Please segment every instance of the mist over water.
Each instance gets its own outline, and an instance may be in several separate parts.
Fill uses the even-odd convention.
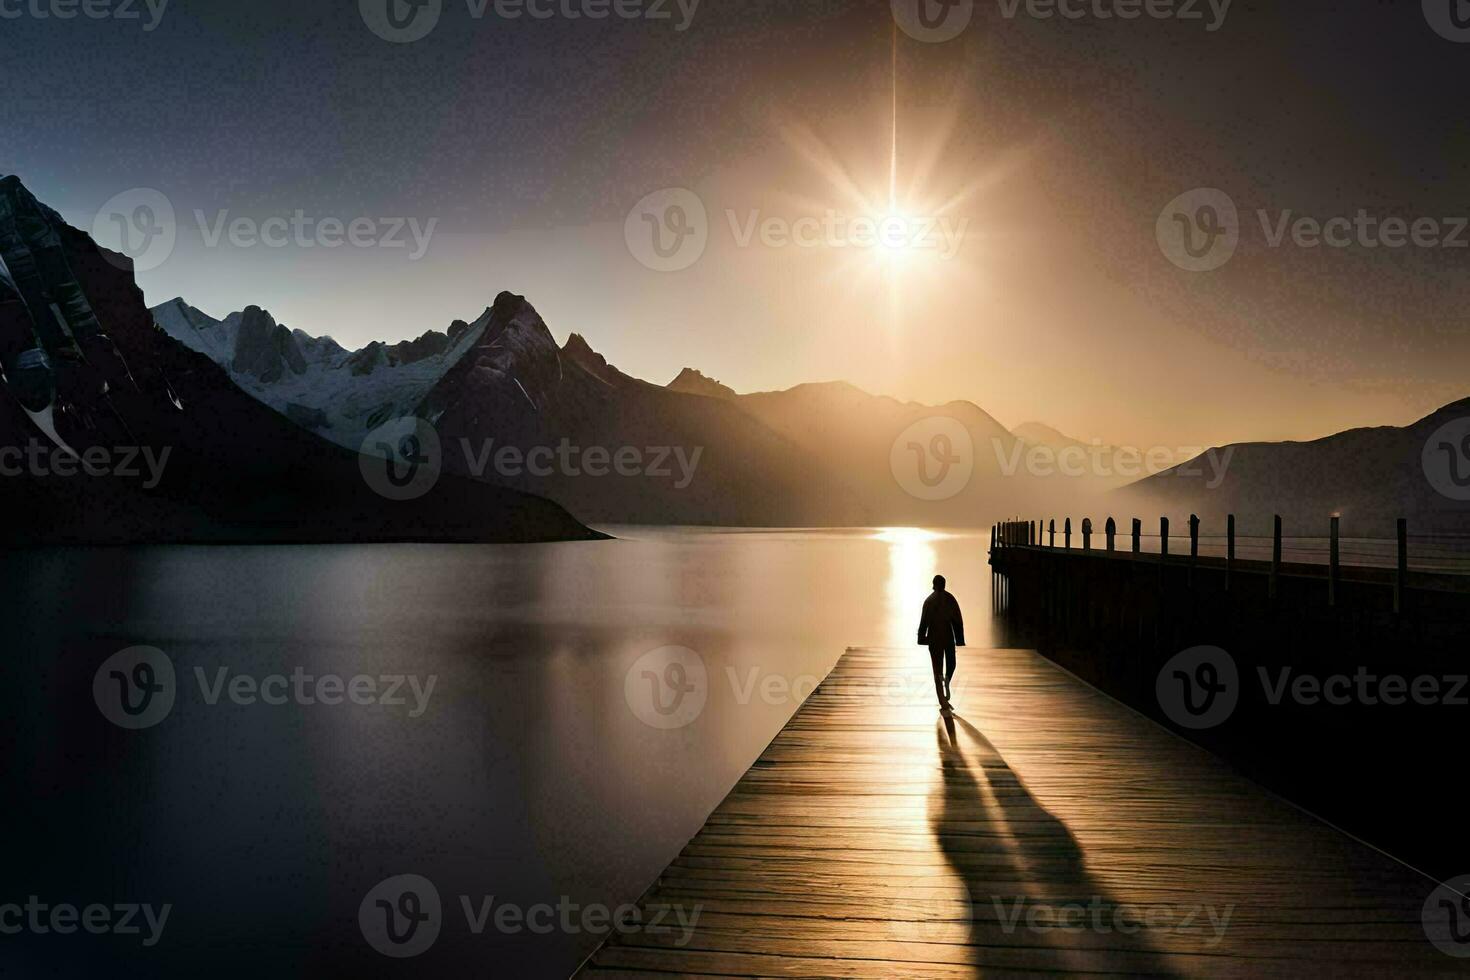
[[[145,949],[137,936],[8,937],[11,966],[72,974],[132,963],[142,975],[193,975],[206,962],[212,976],[566,976],[601,937],[584,931],[470,930],[460,900],[481,907],[632,903],[665,867],[848,645],[914,646],[919,607],[938,571],[963,605],[970,647],[960,652],[960,674],[983,667],[983,648],[999,644],[989,607],[988,534],[909,530],[760,531],[612,528],[619,541],[522,546],[359,546],[31,551],[0,561],[0,606],[15,630],[0,713],[7,783],[14,787],[4,901],[173,904],[159,942]],[[359,904],[379,881],[407,873],[429,878],[443,902],[443,927],[429,951],[398,962],[373,952],[358,925]],[[94,699],[93,679],[106,658],[136,645],[157,648],[171,660],[178,684],[172,710],[153,727],[128,732],[105,720]],[[704,703],[664,714],[641,696],[650,652],[685,647],[705,669]],[[373,703],[299,701],[295,675],[311,697],[319,677],[373,678]],[[400,703],[380,703],[394,677]],[[231,683],[261,686],[238,700]]]

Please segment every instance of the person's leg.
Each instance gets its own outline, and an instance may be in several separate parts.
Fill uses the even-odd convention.
[[[929,646],[930,655],[937,699],[942,706],[946,700],[946,695],[943,672],[945,668],[944,659],[944,649],[937,646]]]
[[[944,689],[945,689],[946,700],[951,696],[951,682],[957,667],[957,657],[955,644],[951,643],[945,648],[946,668]]]

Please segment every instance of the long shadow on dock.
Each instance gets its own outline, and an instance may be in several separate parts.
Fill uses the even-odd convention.
[[[1114,927],[1124,910],[1089,877],[1081,846],[1066,825],[1033,798],[1022,781],[982,732],[957,714],[947,714],[935,725],[942,778],[931,807],[931,826],[945,857],[969,893],[970,946],[1027,945],[1036,961],[1027,968],[1070,972],[1093,972],[1104,959],[1134,975],[1175,977],[1160,955],[1136,934],[1121,933]],[[972,826],[977,819],[990,823],[980,855]],[[971,744],[978,758],[973,765],[961,741]],[[999,856],[999,864],[977,864],[977,858]]]

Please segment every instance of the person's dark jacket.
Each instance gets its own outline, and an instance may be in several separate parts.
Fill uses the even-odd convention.
[[[939,647],[947,646],[952,641],[957,646],[965,646],[962,615],[958,602],[950,592],[935,590],[924,602],[918,633],[918,644]]]

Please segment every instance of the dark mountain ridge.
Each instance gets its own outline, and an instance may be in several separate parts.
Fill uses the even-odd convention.
[[[35,199],[14,176],[0,180],[0,449],[8,460],[30,457],[46,462],[0,479],[0,506],[11,516],[3,533],[10,543],[162,543],[171,541],[463,541],[581,539],[595,536],[554,503],[447,475],[423,497],[402,503],[379,497],[362,478],[357,454],[320,439],[243,392],[212,359],[187,348],[157,327],[134,280],[130,259],[103,249]],[[288,362],[297,341],[258,317],[252,335]],[[155,474],[117,471],[136,467],[138,459],[166,461]],[[133,467],[80,466],[74,461],[132,459]]]
[[[1212,449],[1208,454],[1119,491],[1122,498],[1169,513],[1198,513],[1202,518],[1219,524],[1227,514],[1237,514],[1243,533],[1269,534],[1273,516],[1280,513],[1291,534],[1325,534],[1332,515],[1341,515],[1345,535],[1392,538],[1397,518],[1405,518],[1416,533],[1428,530],[1460,531],[1470,525],[1470,490],[1463,493],[1455,485],[1457,457],[1470,462],[1470,452],[1453,443],[1447,454],[1437,433],[1464,428],[1462,437],[1470,432],[1470,404],[1470,398],[1451,403],[1409,425],[1356,428],[1312,441],[1243,443]],[[1214,476],[1223,462],[1223,478]],[[1207,465],[1212,454],[1217,464]]]

